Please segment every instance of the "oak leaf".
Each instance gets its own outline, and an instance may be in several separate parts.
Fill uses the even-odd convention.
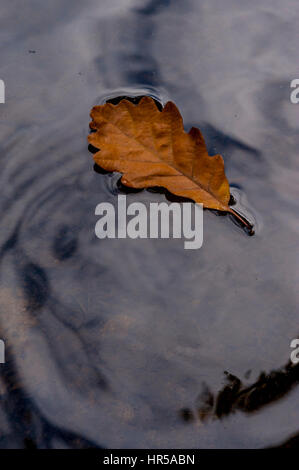
[[[149,97],[143,97],[137,105],[125,99],[121,100],[116,106],[110,103],[93,107],[91,114],[91,120],[90,127],[93,131],[88,138],[89,143],[99,151],[94,154],[94,161],[102,168],[108,171],[117,171],[122,173],[121,182],[125,185],[134,188],[163,187],[175,195],[191,199],[207,208],[232,213],[246,225],[245,221],[234,210],[229,207],[230,191],[228,181],[225,175],[223,158],[219,155],[209,156],[201,131],[193,126],[187,134],[184,130],[182,117],[174,102],[167,102],[162,111],[158,109],[153,99]]]

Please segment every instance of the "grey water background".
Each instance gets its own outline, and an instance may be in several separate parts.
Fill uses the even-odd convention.
[[[0,447],[70,448],[95,446],[113,448],[257,448],[281,445],[299,433],[298,368],[288,369],[291,339],[298,337],[298,143],[298,106],[290,103],[290,81],[298,76],[298,1],[174,0],[54,0],[50,2],[5,0],[1,2],[0,36],[1,50],[0,77],[6,83],[6,103],[0,105],[1,193],[0,243],[1,247],[0,336],[6,344],[6,363],[0,365]],[[91,107],[115,96],[149,94],[164,103],[171,98],[181,111],[186,129],[199,125],[205,136],[211,153],[221,153],[238,207],[255,224],[256,234],[250,238],[228,218],[204,211],[204,247],[196,251],[183,249],[183,240],[96,240],[94,206],[102,201],[117,203],[117,175],[101,175],[94,171],[86,140]],[[128,202],[164,201],[166,196],[145,191],[128,195]],[[246,389],[244,406],[236,406],[234,389]],[[266,387],[258,385],[263,372]]]

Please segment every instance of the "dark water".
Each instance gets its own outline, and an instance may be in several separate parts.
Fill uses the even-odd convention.
[[[176,0],[54,0],[50,2],[6,0],[1,2],[1,78],[6,82],[6,103],[0,105],[1,165],[1,247],[0,336],[6,344],[6,364],[0,364],[0,447],[102,447],[258,448],[298,442],[299,425],[298,366],[290,365],[290,341],[299,335],[297,282],[298,278],[298,106],[290,103],[290,81],[298,75],[298,30],[299,10],[298,1]],[[184,250],[182,240],[96,240],[94,207],[102,200],[116,204],[118,176],[95,173],[86,140],[91,106],[122,94],[134,96],[149,94],[164,103],[171,98],[182,112],[186,129],[197,125],[203,130],[211,153],[221,153],[238,207],[255,223],[256,235],[249,237],[227,217],[220,217],[209,211],[204,212],[204,243],[200,251]],[[157,202],[165,199],[163,195],[146,191],[128,195],[128,201]]]

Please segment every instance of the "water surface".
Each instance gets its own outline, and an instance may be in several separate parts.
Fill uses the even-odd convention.
[[[77,448],[94,446],[110,448],[257,448],[282,445],[299,433],[298,368],[290,365],[290,341],[298,336],[298,242],[298,107],[290,103],[290,81],[298,75],[298,31],[299,9],[297,1],[184,0],[112,0],[54,1],[42,5],[36,0],[2,1],[0,27],[1,45],[1,77],[6,83],[6,103],[0,106],[1,158],[1,247],[0,336],[6,343],[6,364],[1,366],[0,447]],[[255,224],[256,234],[250,238],[227,217],[219,217],[210,211],[204,212],[204,243],[200,251],[183,250],[183,240],[99,240],[94,236],[95,206],[103,201],[117,205],[118,176],[95,173],[86,140],[91,106],[120,95],[134,96],[148,94],[163,103],[170,99],[181,109],[186,129],[198,125],[204,133],[211,154],[222,153],[237,206]],[[127,195],[128,202],[159,202],[166,199],[162,194],[145,191]]]

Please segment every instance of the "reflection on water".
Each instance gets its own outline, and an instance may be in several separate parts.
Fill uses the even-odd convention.
[[[243,386],[241,380],[225,371],[227,384],[217,393],[216,398],[205,383],[202,384],[202,390],[197,399],[196,410],[199,420],[204,421],[210,417],[223,418],[239,410],[249,413],[254,412],[273,402],[282,398],[294,388],[299,383],[299,366],[289,362],[282,370],[272,371],[268,374],[262,373],[256,382],[249,385]],[[193,411],[185,407],[180,413],[186,422],[193,419]],[[250,369],[245,375],[247,379],[250,377]]]
[[[6,344],[6,364],[0,367],[0,447],[169,447],[188,448],[293,446],[298,440],[298,368],[289,364],[290,342],[298,333],[297,298],[297,186],[298,108],[289,102],[289,82],[296,77],[298,8],[293,0],[268,2],[209,1],[89,0],[83,3],[56,0],[40,9],[35,0],[28,0],[23,10],[23,22],[19,22],[13,2],[3,2],[0,34],[3,45],[0,79],[6,82],[6,103],[0,107],[1,155],[1,255],[0,336]],[[199,126],[203,131],[211,154],[222,153],[236,205],[255,223],[256,235],[249,238],[227,218],[204,211],[204,246],[194,254],[182,249],[181,240],[99,240],[94,236],[95,208],[102,200],[116,205],[119,176],[96,172],[86,142],[90,110],[93,105],[121,95],[135,96],[149,94],[161,102],[175,101],[182,113],[186,127]],[[147,204],[164,199],[164,194],[143,191],[128,193],[127,198]]]

